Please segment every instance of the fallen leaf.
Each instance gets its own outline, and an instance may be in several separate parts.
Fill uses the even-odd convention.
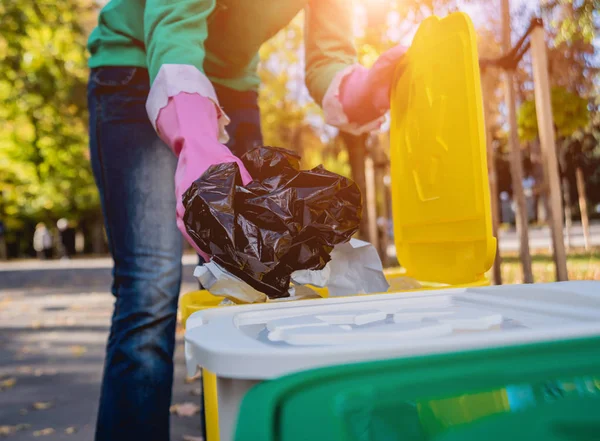
[[[19,351],[19,353],[24,354],[32,354],[36,352],[31,346],[23,346]]]
[[[32,373],[33,373],[33,368],[30,366],[21,366],[19,367],[18,367],[17,371],[19,374],[28,375]]]
[[[74,346],[70,346],[69,349],[71,351],[72,355],[76,357],[80,357],[86,353],[87,352],[87,348],[85,346],[77,345],[72,345]]]
[[[0,391],[3,391],[12,388],[16,383],[16,378],[12,377],[1,380],[0,381]]]
[[[43,375],[56,375],[58,371],[55,369],[46,369],[38,368],[34,370],[34,376],[39,377]]]
[[[30,426],[30,424],[20,424],[11,426],[7,425],[1,425],[0,428],[0,436],[8,436],[13,434],[19,431],[28,429]]]
[[[31,328],[33,329],[37,329],[41,328],[42,323],[38,320],[35,320],[31,322]]]
[[[34,437],[45,436],[53,434],[56,431],[52,428],[45,428],[45,429],[34,431],[33,434]]]
[[[200,436],[183,435],[183,440],[186,441],[204,441],[204,438]]]
[[[193,396],[202,396],[202,388],[198,387],[200,388],[195,388],[190,391],[190,394]]]
[[[45,410],[50,408],[54,405],[53,404],[52,402],[35,402],[32,407],[36,410]]]
[[[23,408],[24,409],[20,409],[20,412],[19,410],[20,415],[24,415],[28,414],[29,411],[27,409]]]
[[[186,384],[190,384],[201,380],[202,377],[201,372],[198,372],[197,374],[191,377],[186,376],[185,380],[184,380]]]
[[[73,426],[69,427],[68,426],[65,430],[65,433],[70,435],[75,433],[76,432],[76,428]]]
[[[194,403],[190,402],[184,402],[186,403],[175,404],[170,407],[170,412],[180,417],[190,417],[195,415],[200,412],[200,406]]]
[[[0,299],[0,309],[4,308],[5,307],[14,300],[9,296],[6,296],[8,297],[4,297],[1,301]]]

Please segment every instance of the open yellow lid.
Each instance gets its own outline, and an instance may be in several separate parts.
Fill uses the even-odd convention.
[[[394,226],[398,260],[411,276],[421,280],[456,285],[475,281],[491,268],[495,256],[496,242],[492,230],[482,92],[475,30],[469,17],[462,13],[454,13],[443,19],[432,17],[422,23],[407,54],[406,62],[399,67],[391,98],[391,164]]]

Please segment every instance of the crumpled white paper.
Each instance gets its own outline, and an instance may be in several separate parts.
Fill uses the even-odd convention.
[[[327,287],[330,297],[364,294],[380,293],[388,291],[389,285],[383,272],[382,263],[374,246],[367,242],[353,239],[350,242],[336,246],[331,254],[331,260],[323,270],[317,271],[307,270],[297,271],[292,274],[292,282],[302,285],[307,284],[319,287]]]
[[[276,300],[270,300],[267,295],[257,290],[239,278],[229,272],[213,261],[211,261],[201,266],[195,268],[194,275],[199,281],[205,290],[206,288],[212,295],[227,297],[220,305],[222,306],[230,305],[236,302],[245,303],[262,303]],[[289,291],[290,298],[275,299],[278,301],[293,300],[314,297],[319,297],[318,293],[308,287],[291,285]]]
[[[238,300],[244,303],[262,303],[267,301],[268,295],[258,291],[242,280],[228,272],[215,262],[211,261],[201,266],[197,266],[194,271],[194,276],[198,279],[202,286],[212,294]]]
[[[387,292],[389,285],[384,275],[382,264],[376,249],[370,243],[353,239],[350,242],[336,246],[330,255],[332,259],[323,270],[314,271],[310,270],[295,271],[292,275],[292,284],[289,291],[290,297],[278,300],[282,301],[313,297],[318,297],[317,293],[305,285],[310,285],[318,287],[327,287],[330,297]],[[196,268],[194,273],[204,288],[214,295],[223,296],[227,298],[225,302],[229,303],[233,300],[243,303],[261,303],[269,300],[267,295],[258,291],[242,280],[228,272],[215,262],[212,261]]]

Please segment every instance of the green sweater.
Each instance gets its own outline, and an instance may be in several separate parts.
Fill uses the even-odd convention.
[[[352,1],[348,0],[110,0],[99,14],[99,24],[90,36],[88,47],[91,54],[90,67],[115,66],[134,66],[148,68],[152,82],[163,64],[183,64],[195,66],[214,83],[240,91],[257,90],[259,83],[257,72],[258,52],[261,45],[289,23],[295,15],[305,7],[306,84],[313,98],[320,104],[333,76],[342,69],[356,62],[356,53],[353,45],[352,26]]]

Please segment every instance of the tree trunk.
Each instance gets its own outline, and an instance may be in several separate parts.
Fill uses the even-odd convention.
[[[380,257],[384,266],[387,266],[389,238],[388,233],[389,209],[387,195],[387,189],[384,181],[387,173],[389,173],[389,162],[387,156],[384,151],[384,146],[389,145],[389,138],[382,135],[378,135],[374,137],[374,144],[372,149],[375,172],[375,190],[377,197],[379,215],[376,223],[378,235],[378,247]],[[378,220],[382,220],[381,224]]]
[[[100,220],[96,220],[98,221],[94,221],[91,227],[91,235],[92,253],[97,254],[104,254],[106,247],[105,235],[103,226],[103,222]]]
[[[384,197],[385,195],[384,204],[385,208],[384,213],[386,220],[386,228],[385,237],[387,241],[386,254],[385,253],[386,261],[383,263],[387,266],[399,264],[398,263],[397,259],[392,259],[388,253],[389,245],[395,245],[393,231],[390,237],[390,232],[393,228],[393,211],[391,191],[391,175],[390,164],[387,165],[384,186]]]
[[[536,200],[536,211],[535,216],[538,224],[542,224],[547,223],[548,219],[547,212],[547,205],[546,201],[547,197],[547,192],[546,188],[548,187],[544,174],[545,172],[543,155],[541,149],[541,145],[537,139],[530,144],[531,149],[530,151],[532,166],[532,175],[535,181],[534,190],[534,196]]]
[[[302,140],[303,126],[301,125],[296,125],[292,130],[291,138],[291,142],[292,150],[296,152],[303,160],[304,157],[304,152]]]
[[[498,200],[497,177],[495,160],[492,141],[493,142],[491,118],[490,105],[491,86],[489,81],[490,77],[483,71],[483,82],[484,106],[486,129],[487,156],[488,172],[489,179],[493,234],[497,240],[496,255],[493,267],[493,284],[502,286],[501,261],[499,238],[498,232],[499,226],[499,213]]]
[[[364,198],[363,215],[367,213],[368,225],[368,241],[377,249],[379,249],[378,238],[377,215],[376,187],[375,176],[375,170],[373,158],[369,155],[365,159],[365,170],[366,192],[366,197]]]
[[[576,171],[576,177],[577,187],[579,199],[579,207],[580,209],[582,226],[584,238],[584,242],[585,250],[588,251],[591,245],[590,240],[589,217],[588,215],[587,200],[585,184],[583,172],[580,166],[577,166]]]
[[[359,136],[357,137],[344,132],[340,132],[340,137],[346,146],[348,153],[349,161],[352,173],[352,178],[359,188],[363,196],[363,204],[365,204],[366,192],[367,188],[365,174],[366,144],[366,135]],[[368,236],[368,227],[369,223],[368,214],[364,208],[359,234],[361,238],[367,240]]]
[[[548,217],[547,212],[548,214],[547,203],[547,197],[545,193],[543,194],[539,194],[537,202],[537,219],[539,224],[543,224],[548,223]]]
[[[548,68],[547,50],[545,38],[545,32],[543,26],[536,26],[531,35],[531,49],[535,96],[535,102],[540,142],[544,158],[545,172],[545,181],[548,186],[548,199],[550,226],[552,234],[553,255],[555,263],[557,281],[568,281],[568,274],[566,262],[566,253],[564,243],[562,215],[562,200],[560,194],[560,177],[557,157],[556,142],[552,110],[550,84]]]
[[[3,261],[8,259],[8,255],[5,237],[4,235],[0,235],[0,261]]]
[[[76,254],[83,254],[85,249],[85,237],[82,231],[78,229],[76,233],[75,242],[75,250]]]
[[[2,190],[0,190],[0,261],[8,260],[8,252],[6,242],[6,226],[3,220],[5,219],[4,198],[4,194]]]
[[[533,283],[533,279],[532,266],[529,245],[528,225],[526,203],[523,188],[523,168],[522,159],[517,129],[516,100],[516,95],[514,85],[514,72],[510,71],[505,71],[507,92],[506,99],[506,103],[508,111],[510,131],[509,140],[509,145],[511,152],[511,171],[513,195],[516,207],[516,221],[517,231],[520,242],[520,258],[522,266],[524,283]],[[503,26],[503,45],[504,53],[508,53],[512,47],[511,38],[511,34],[510,11],[509,0],[502,0]]]
[[[562,186],[563,190],[564,206],[565,230],[565,235],[566,247],[569,251],[572,245],[571,239],[572,219],[572,213],[570,193],[570,185],[566,176],[562,180],[563,185]]]

